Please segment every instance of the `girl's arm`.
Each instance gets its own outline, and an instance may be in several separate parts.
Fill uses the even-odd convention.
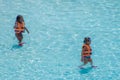
[[[14,30],[17,26],[17,23],[15,21],[15,25],[13,26]]]
[[[81,60],[83,63],[84,60],[83,53],[81,53]]]
[[[84,57],[83,54],[85,50],[85,47],[82,47],[81,58],[82,63],[84,61]]]
[[[25,29],[29,35],[29,32],[27,28],[25,26]]]

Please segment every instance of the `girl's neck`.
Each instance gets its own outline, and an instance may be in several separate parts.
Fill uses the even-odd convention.
[[[89,45],[91,44],[87,44],[85,45]]]

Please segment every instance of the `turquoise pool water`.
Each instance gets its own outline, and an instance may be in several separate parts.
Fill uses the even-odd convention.
[[[0,80],[119,80],[120,78],[120,40],[120,35],[119,37],[120,31],[120,0],[0,0]],[[90,68],[89,64],[85,66],[86,68],[82,70],[77,67],[82,64],[80,61],[80,55],[81,49],[83,42],[83,38],[87,36],[91,37],[92,41],[91,45],[93,50],[93,54],[92,56],[94,63],[99,68],[94,69]],[[16,16],[19,14],[23,15],[26,25],[30,32],[30,34],[24,33],[24,41],[26,44],[22,47],[17,47],[17,40],[15,37],[13,27],[15,22]]]

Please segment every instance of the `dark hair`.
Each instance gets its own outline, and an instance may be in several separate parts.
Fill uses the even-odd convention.
[[[86,43],[87,41],[91,42],[91,38],[89,37],[85,37],[83,42]]]
[[[16,18],[16,22],[22,23],[23,22],[24,22],[23,16],[22,15],[18,15]]]

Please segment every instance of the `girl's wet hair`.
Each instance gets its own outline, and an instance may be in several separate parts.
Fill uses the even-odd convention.
[[[18,15],[16,18],[16,21],[20,23],[24,22],[23,16],[22,15]]]
[[[89,42],[87,41],[91,42],[91,38],[89,37],[85,37],[84,39],[84,43]]]

